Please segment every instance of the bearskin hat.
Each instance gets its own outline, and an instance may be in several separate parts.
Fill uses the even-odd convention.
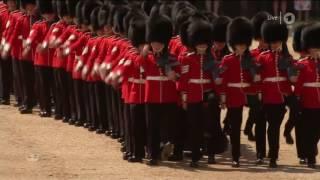
[[[228,25],[231,21],[231,18],[226,16],[221,16],[212,21],[213,33],[213,41],[222,42],[226,42],[227,33],[227,29]]]
[[[120,33],[125,33],[124,22],[124,18],[128,12],[130,10],[128,6],[121,6],[121,8],[118,8],[114,15],[113,20],[113,25],[115,32]]]
[[[150,15],[151,10],[155,3],[156,5],[157,1],[158,0],[145,0],[142,4],[142,8],[148,16],[149,15]]]
[[[253,36],[253,29],[252,25],[248,19],[244,17],[238,17],[234,19],[229,23],[227,31],[227,41],[230,47],[234,48],[234,45],[239,44],[245,44],[249,47],[251,44]]]
[[[302,47],[302,50],[306,50],[310,48],[320,48],[320,40],[319,42],[320,36],[320,23],[316,23],[311,25],[310,25],[304,28],[303,29],[301,33],[301,37],[302,39],[301,43]]]
[[[52,0],[46,0],[48,1],[41,0],[37,0],[37,5],[39,9],[39,11],[41,14],[45,14],[54,13],[55,11],[55,6],[54,8]]]
[[[146,36],[147,41],[150,42],[160,42],[164,44],[168,44],[171,38],[173,33],[173,29],[172,24],[169,18],[168,17],[157,14],[154,14],[152,17],[151,15],[147,21]]]
[[[286,42],[288,38],[288,30],[286,24],[282,23],[278,22],[280,21],[271,20],[268,20],[264,21],[261,28],[261,32],[263,39],[266,43],[269,43],[279,41]]]
[[[123,20],[123,23],[124,31],[127,35],[128,34],[128,30],[130,25],[130,21],[133,19],[141,17],[144,17],[145,15],[143,11],[141,9],[131,8],[126,14]]]
[[[253,27],[253,33],[254,39],[260,39],[262,38],[261,31],[261,27],[264,21],[268,20],[268,18],[270,15],[268,12],[262,11],[260,12],[259,12],[255,15],[253,16],[251,20]]]
[[[210,46],[212,43],[212,28],[211,24],[207,21],[203,20],[195,20],[197,21],[193,21],[189,24],[187,32],[188,34],[188,42],[190,45],[190,46],[194,47],[199,44],[207,44]]]
[[[177,15],[174,18],[173,16],[174,21],[174,25],[175,33],[178,33],[180,29],[180,27],[184,22],[188,20],[190,16],[192,16],[195,12],[195,10],[191,8],[187,7],[188,8],[185,8],[179,11]]]
[[[67,6],[66,1],[67,0],[56,0],[57,13],[59,17],[61,17],[69,15]]]
[[[100,27],[107,25],[108,23],[108,19],[110,11],[110,10],[108,5],[103,5],[100,10],[98,16],[98,22],[99,26],[102,26]]]
[[[93,31],[96,31],[100,29],[101,27],[99,24],[98,18],[99,12],[101,8],[102,7],[97,7],[91,12],[90,17],[90,23],[92,27]]]
[[[302,31],[307,25],[304,23],[300,23],[302,24],[298,24],[294,29],[293,34],[293,42],[292,47],[293,45],[293,50],[297,52],[301,52],[302,51],[301,40],[302,40],[301,35]]]
[[[76,5],[75,12],[75,16],[77,20],[78,25],[79,24],[82,24],[83,23],[82,12],[82,8],[84,4],[84,0],[80,0]]]
[[[77,6],[79,1],[77,0],[66,0],[66,4],[68,13],[71,17],[76,17],[76,12]]]
[[[102,6],[102,2],[97,0],[89,0],[91,1],[86,1],[83,5],[81,10],[81,14],[83,22],[83,24],[87,25],[91,24],[90,21],[90,16],[93,10],[97,7],[98,7]]]
[[[128,38],[130,39],[133,46],[137,47],[142,44],[146,43],[146,18],[144,17],[139,17],[131,20],[130,23],[128,33]]]
[[[176,1],[173,6],[171,12],[172,10],[171,15],[174,21],[175,16],[176,17],[180,10],[181,10],[188,7],[192,9],[196,10],[196,7],[191,4],[190,2],[186,1]]]

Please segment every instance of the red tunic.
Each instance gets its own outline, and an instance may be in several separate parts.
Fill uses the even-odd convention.
[[[247,104],[247,101],[246,96],[248,92],[248,88],[251,86],[252,82],[252,77],[250,73],[246,70],[242,69],[240,56],[235,55],[237,54],[232,53],[232,54],[225,56],[222,60],[221,67],[223,71],[221,75],[222,81],[221,89],[221,94],[225,94],[226,96],[226,105],[230,108],[239,107],[243,106]]]
[[[265,104],[279,104],[284,103],[284,99],[283,96],[292,94],[292,90],[291,85],[288,79],[288,76],[287,71],[280,71],[278,67],[278,59],[279,61],[278,55],[270,51],[265,51],[259,55],[257,59],[257,63],[261,66],[261,77],[262,83],[259,91],[262,92],[262,97],[264,105]]]
[[[320,107],[320,68],[320,64],[319,60],[315,60],[309,57],[308,57],[301,60],[297,63],[300,68],[300,72],[298,77],[298,81],[295,86],[295,93],[299,98],[300,96],[301,103],[303,108],[309,108],[313,109],[315,108],[319,109]]]
[[[179,91],[186,93],[187,97],[187,102],[190,103],[198,103],[203,101],[204,100],[204,96],[203,95],[207,92],[216,90],[214,83],[213,78],[211,73],[203,70],[203,66],[205,59],[204,60],[205,57],[201,55],[198,55],[194,52],[190,52],[192,53],[189,53],[184,56],[180,56],[181,68],[181,75],[178,86]]]

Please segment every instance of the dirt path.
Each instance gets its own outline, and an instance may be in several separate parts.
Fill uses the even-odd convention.
[[[50,179],[145,179],[225,179],[249,180],[250,179],[275,179],[279,180],[300,179],[320,179],[320,170],[312,170],[301,167],[298,163],[295,153],[295,147],[287,145],[282,141],[279,165],[281,166],[275,170],[268,169],[267,166],[261,167],[254,166],[255,154],[255,147],[253,143],[247,141],[246,137],[242,136],[242,167],[238,169],[234,169],[230,168],[229,152],[217,158],[218,164],[207,166],[204,163],[200,169],[195,170],[188,167],[188,161],[177,163],[162,162],[159,167],[149,167],[144,164],[131,164],[121,159],[121,154],[119,151],[120,145],[115,141],[102,135],[97,135],[79,127],[70,126],[61,122],[50,119],[42,119],[35,115],[19,115],[14,107],[0,106],[0,180],[21,179],[39,180]]]

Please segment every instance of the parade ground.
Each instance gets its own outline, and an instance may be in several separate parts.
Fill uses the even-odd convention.
[[[22,179],[20,180],[73,179],[93,180],[96,179],[110,179],[114,180],[119,179],[153,179],[180,179],[184,180],[191,179],[199,179],[222,180],[226,179],[235,180],[265,179],[288,180],[307,180],[311,179],[320,180],[320,169],[312,170],[299,165],[296,155],[295,145],[287,145],[282,136],[280,152],[279,168],[275,169],[269,169],[267,163],[259,168],[255,164],[255,143],[248,141],[246,136],[242,135],[242,155],[240,168],[231,168],[230,151],[218,157],[216,165],[207,165],[205,157],[198,169],[189,168],[189,160],[177,163],[163,161],[159,166],[154,167],[150,167],[142,163],[129,163],[123,160],[120,151],[120,145],[117,141],[103,135],[98,135],[80,127],[71,126],[51,118],[41,118],[36,115],[37,111],[32,115],[20,115],[16,109],[11,106],[0,106],[0,180]],[[317,161],[320,162],[319,155]],[[244,116],[248,113],[245,111]]]

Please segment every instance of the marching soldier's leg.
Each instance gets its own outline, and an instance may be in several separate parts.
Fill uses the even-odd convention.
[[[68,72],[66,72],[67,79],[68,83],[67,82],[68,87],[66,88],[68,88],[67,93],[68,91],[68,95],[70,107],[70,117],[73,121],[77,121],[76,125],[78,126],[82,126],[83,125],[83,121],[78,119],[77,114],[76,102],[75,89],[75,84],[72,78],[72,74]],[[70,119],[67,117],[66,116],[63,120],[63,122],[69,122]]]
[[[10,58],[6,60],[0,59],[1,66],[2,86],[2,100],[0,104],[7,105],[11,104],[10,103],[10,94],[12,87],[12,62]]]
[[[95,99],[97,110],[97,114],[99,122],[98,128],[97,131],[98,134],[101,134],[105,132],[107,128],[106,109],[106,104],[107,104],[105,100],[106,98],[105,94],[104,85],[102,82],[98,81],[96,82],[95,83],[95,91],[94,96],[95,94]]]
[[[60,68],[59,70],[58,68],[58,85],[60,86],[62,99],[62,111],[63,119],[70,119],[71,117],[70,107],[70,103],[69,96],[73,95],[69,93],[69,87],[67,74],[64,69]]]
[[[280,144],[279,140],[280,136],[280,127],[284,117],[285,113],[285,105],[283,104],[278,104],[274,105],[265,105],[266,121],[267,119],[268,124],[267,135],[268,133],[269,151],[270,163],[270,167],[277,167],[276,160],[277,162],[279,152]]]
[[[106,108],[108,128],[106,132],[104,133],[108,136],[110,136],[112,133],[114,128],[113,123],[113,110],[112,106],[113,107],[111,91],[111,87],[109,85],[105,84],[104,87],[105,87],[106,101]]]
[[[60,77],[59,73],[60,73],[58,68],[54,68],[56,69],[53,69],[54,81],[55,85],[54,83],[55,91],[54,92],[55,98],[55,114],[54,119],[58,120],[62,119],[62,109],[63,101],[62,103],[63,93],[60,84]]]
[[[228,108],[228,112],[230,112],[229,121],[230,121],[231,129],[230,139],[231,141],[232,149],[233,167],[238,167],[239,165],[239,159],[241,155],[240,150],[240,139],[241,135],[240,130],[241,132],[242,116],[243,108],[241,107],[237,108]]]
[[[192,158],[192,162],[190,165],[190,166],[195,167],[199,166],[197,164],[201,157],[201,154],[200,149],[203,142],[203,126],[202,107],[202,103],[196,103],[194,104],[188,104],[187,114],[187,118],[189,122],[190,128],[189,126],[189,131],[191,144]]]
[[[147,104],[146,107],[147,128],[147,139],[148,137],[147,144],[149,153],[149,160],[148,164],[151,165],[156,165],[158,161],[160,154],[160,120],[161,114],[159,108],[161,108],[161,105],[155,104]]]
[[[16,98],[17,104],[20,107],[19,110],[23,108],[22,105],[22,95],[21,82],[19,78],[22,77],[19,74],[19,69],[18,60],[13,58],[12,61],[13,80],[14,86],[14,93]]]
[[[255,162],[258,164],[262,164],[263,162],[263,160],[266,156],[266,128],[267,124],[265,115],[264,111],[260,105],[260,112],[257,112],[257,117],[255,130],[256,142],[256,143],[257,162]]]
[[[127,160],[129,160],[129,162],[141,162],[142,160],[145,156],[145,150],[144,148],[146,144],[146,128],[145,109],[145,105],[143,104],[132,104],[130,105],[131,123],[131,133],[130,137],[132,138],[133,150],[133,156]]]
[[[294,142],[293,138],[291,134],[292,129],[294,128],[296,123],[299,116],[298,101],[296,97],[297,96],[291,95],[289,96],[287,96],[285,100],[286,100],[286,103],[289,108],[289,118],[286,123],[285,126],[284,134],[283,134],[286,139],[286,143],[289,144],[293,144]]]
[[[35,81],[34,66],[32,62],[33,61],[27,61],[24,66],[26,66],[23,69],[23,76],[27,78],[24,81],[26,87],[26,91],[27,99],[26,97],[27,105],[28,107],[32,108],[36,105],[35,88]]]
[[[74,86],[75,104],[77,116],[77,120],[79,125],[84,125],[84,127],[89,128],[89,124],[87,123],[88,119],[88,116],[89,112],[87,108],[84,107],[89,104],[88,97],[88,90],[86,84],[79,80],[74,79],[73,82],[74,82]]]
[[[89,92],[89,104],[90,118],[91,126],[89,127],[89,131],[96,131],[97,127],[98,129],[99,123],[97,114],[96,101],[95,96],[95,92],[94,83],[92,82],[85,82],[88,84]]]
[[[119,111],[118,104],[119,104],[117,95],[116,90],[115,91],[112,87],[111,90],[112,106],[112,110],[113,118],[112,116],[113,130],[111,136],[111,137],[115,139],[119,137]]]

